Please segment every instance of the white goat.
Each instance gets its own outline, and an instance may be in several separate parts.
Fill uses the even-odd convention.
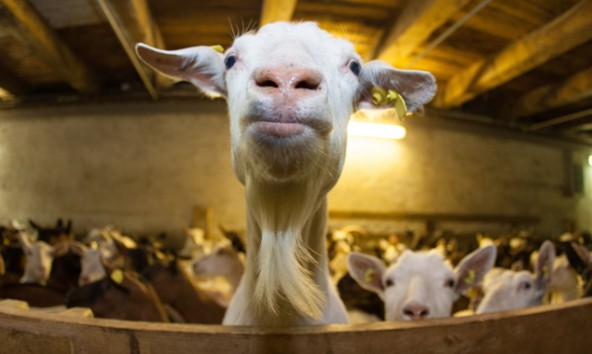
[[[106,271],[102,259],[102,254],[95,242],[91,243],[91,248],[79,242],[72,242],[71,247],[72,251],[81,257],[81,270],[78,283],[81,286],[104,279],[106,275]]]
[[[353,252],[349,257],[349,263],[350,275],[364,288],[378,294],[383,300],[385,304],[385,320],[390,321],[417,320],[428,318],[450,317],[453,303],[461,293],[479,284],[483,277],[493,265],[495,260],[496,250],[492,244],[475,251],[464,257],[455,270],[444,258],[441,253],[435,250],[414,252],[407,250],[391,265],[387,269],[381,260],[375,257]]]
[[[550,241],[546,241],[541,245],[536,265],[535,274],[525,270],[519,271],[515,271],[497,268],[493,269],[484,278],[482,287],[484,295],[475,312],[478,314],[519,309],[533,306],[540,305],[552,276],[553,264],[555,256],[555,249],[553,245]]]
[[[212,252],[207,255],[195,260],[192,265],[193,274],[198,277],[198,286],[219,304],[227,308],[242,278],[245,269],[244,260],[244,254],[238,252],[230,246],[218,246]],[[206,276],[206,281],[203,280]]]
[[[26,258],[26,263],[24,273],[20,280],[21,283],[35,283],[43,285],[46,285],[50,275],[54,257],[64,254],[68,251],[68,242],[61,242],[53,246],[53,247],[43,241],[38,241],[32,242],[29,233],[25,231],[21,231],[18,235],[19,241]]]
[[[240,254],[229,246],[224,246],[222,247],[218,247],[211,253],[203,257],[196,260],[193,264],[193,273],[197,276],[220,276],[226,278],[231,287],[232,292],[234,292],[238,286],[244,272],[244,261],[241,254]]]
[[[372,87],[398,91],[404,98],[409,110],[415,110],[435,95],[435,80],[431,74],[418,71],[400,71],[382,62],[371,62],[364,65],[350,42],[333,37],[313,23],[282,23],[268,24],[256,32],[246,33],[236,38],[223,55],[207,45],[165,52],[139,43],[135,49],[143,61],[166,75],[191,82],[210,96],[222,96],[227,99],[230,118],[231,151],[234,171],[245,188],[247,207],[247,260],[245,273],[225,316],[223,324],[287,326],[347,322],[345,308],[329,278],[325,233],[327,208],[325,195],[336,184],[344,163],[347,125],[354,106],[372,107]]]

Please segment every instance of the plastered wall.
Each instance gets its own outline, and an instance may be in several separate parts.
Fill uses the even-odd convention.
[[[43,223],[53,223],[57,217],[71,218],[77,231],[81,232],[92,226],[112,224],[130,232],[178,232],[190,225],[194,206],[212,207],[215,222],[230,228],[244,228],[243,188],[235,179],[230,163],[228,125],[223,102],[182,103],[178,102],[100,104],[0,111],[0,218],[35,219]],[[564,166],[566,147],[550,142],[538,142],[431,126],[425,118],[422,124],[407,123],[408,133],[404,140],[394,142],[350,139],[343,177],[329,196],[330,210],[393,212],[531,215],[541,218],[538,229],[545,234],[554,235],[562,231],[568,218],[574,220],[578,228],[589,229],[592,225],[592,205],[589,167],[584,168],[584,193],[565,196],[566,175]],[[575,162],[583,160],[588,152],[585,147],[567,149]],[[380,227],[416,227],[417,223],[399,222]],[[499,227],[500,225],[469,225],[473,228]]]

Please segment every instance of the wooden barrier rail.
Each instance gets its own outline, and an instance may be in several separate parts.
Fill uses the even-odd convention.
[[[589,353],[592,346],[592,333],[590,327],[592,316],[592,299],[583,299],[559,305],[550,305],[510,312],[481,315],[461,318],[436,319],[418,322],[385,322],[357,325],[337,325],[291,328],[237,327],[210,325],[165,324],[88,318],[81,316],[68,316],[35,312],[16,307],[0,306],[0,352],[16,354],[27,353],[88,353],[131,354],[146,353],[180,354],[195,353],[279,353],[283,354],[300,353],[494,353]]]

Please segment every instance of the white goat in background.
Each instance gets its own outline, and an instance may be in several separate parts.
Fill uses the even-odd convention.
[[[540,305],[552,276],[553,265],[555,257],[555,248],[550,241],[545,241],[540,247],[534,274],[526,270],[516,271],[505,269],[495,268],[484,278],[482,287],[484,295],[475,312],[477,314],[502,311],[514,310],[533,306]]]
[[[20,244],[23,250],[26,259],[26,263],[24,273],[20,280],[21,283],[35,283],[43,285],[46,285],[50,275],[54,257],[64,254],[68,251],[68,242],[61,242],[53,246],[50,245],[43,241],[31,241],[32,236],[27,231],[21,231],[18,235]]]
[[[348,260],[349,264],[350,275],[364,288],[378,294],[383,300],[385,304],[385,320],[390,321],[417,320],[428,318],[450,317],[453,303],[465,290],[478,286],[481,280],[494,264],[496,253],[496,249],[492,244],[475,251],[464,257],[455,269],[447,262],[441,253],[435,250],[414,252],[407,249],[388,269],[381,260],[375,257],[355,252],[351,253]]]
[[[80,256],[81,268],[78,285],[81,286],[98,281],[106,277],[107,274],[102,259],[102,254],[97,243],[93,242],[91,243],[90,247],[78,242],[72,242],[71,246],[70,246],[74,253],[78,254]]]
[[[221,96],[227,98],[230,123],[232,163],[237,177],[245,187],[247,207],[247,260],[245,273],[226,314],[223,324],[286,326],[348,322],[345,308],[329,278],[327,252],[325,242],[328,191],[335,185],[341,172],[345,156],[347,122],[355,107],[372,107],[372,88],[397,91],[403,96],[408,109],[412,111],[429,101],[436,92],[435,78],[427,72],[398,70],[382,62],[371,62],[364,65],[350,42],[333,37],[313,23],[280,23],[267,24],[258,31],[242,34],[224,54],[204,45],[167,52],[139,43],[136,48],[139,57],[147,64],[166,75],[191,82],[212,97]]]

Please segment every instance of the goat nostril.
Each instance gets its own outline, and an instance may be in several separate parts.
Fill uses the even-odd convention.
[[[301,80],[303,81],[299,81],[295,86],[296,89],[317,90],[318,89],[320,85],[319,82],[306,80]]]
[[[262,80],[264,81],[259,81],[257,82],[257,86],[262,87],[267,87],[278,88],[278,84],[275,82],[271,80]]]
[[[418,307],[414,306],[412,307],[408,307],[403,309],[403,314],[410,317],[415,319],[428,317],[427,316],[429,315],[429,310],[425,307]]]

